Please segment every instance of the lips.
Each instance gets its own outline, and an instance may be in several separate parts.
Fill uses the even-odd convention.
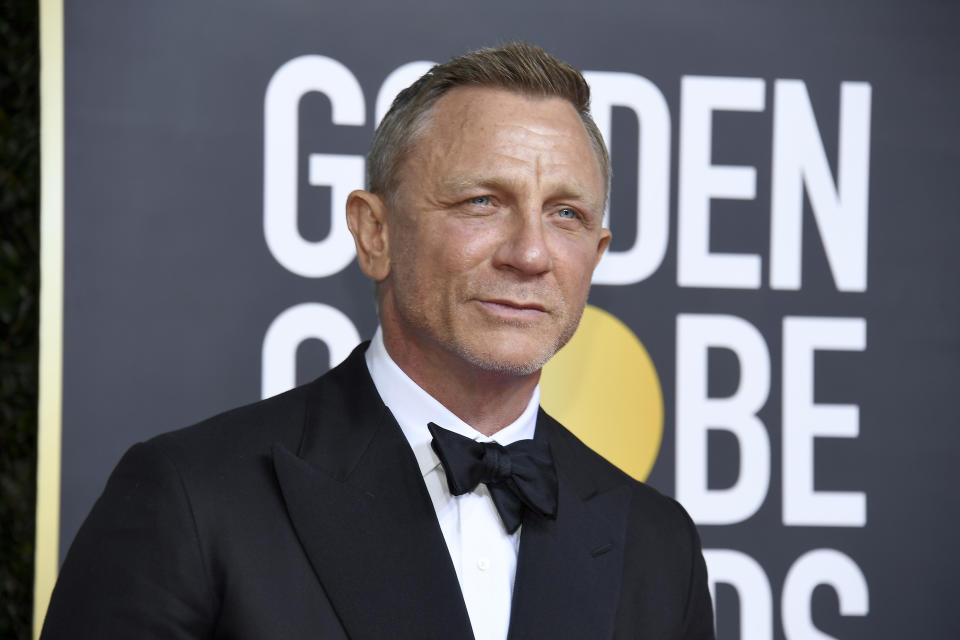
[[[535,302],[522,302],[505,299],[489,299],[485,300],[480,300],[480,302],[487,304],[500,306],[518,310],[526,310],[542,312],[546,312],[546,308],[542,304]]]
[[[502,320],[513,322],[530,322],[542,319],[547,313],[546,308],[538,302],[512,300],[508,299],[478,299],[477,302],[482,309],[489,314]]]

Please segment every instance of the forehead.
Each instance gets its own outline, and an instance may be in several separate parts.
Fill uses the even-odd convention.
[[[495,169],[502,171],[534,169],[543,176],[561,173],[564,180],[604,183],[600,164],[579,114],[569,102],[561,98],[530,96],[502,89],[485,87],[457,87],[444,94],[425,117],[411,149],[411,167],[416,173],[428,169],[436,175],[472,170]]]

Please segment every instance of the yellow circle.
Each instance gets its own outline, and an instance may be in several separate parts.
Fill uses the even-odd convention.
[[[541,404],[545,410],[595,451],[635,479],[645,480],[651,471],[661,445],[663,429],[663,398],[659,379],[652,361],[642,343],[628,327],[613,315],[589,304],[585,309],[579,328],[569,343],[554,356],[544,368],[541,380]]]

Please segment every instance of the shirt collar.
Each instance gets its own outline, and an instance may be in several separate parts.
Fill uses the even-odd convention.
[[[475,440],[483,442],[493,441],[505,446],[522,439],[533,439],[539,405],[540,390],[539,385],[535,387],[527,406],[517,419],[490,437],[486,436],[467,424],[425,391],[404,373],[388,354],[383,341],[382,330],[379,326],[365,354],[366,363],[376,388],[384,403],[392,413],[413,450],[422,474],[426,475],[441,463],[430,445],[432,438],[426,424],[433,422],[446,429]]]

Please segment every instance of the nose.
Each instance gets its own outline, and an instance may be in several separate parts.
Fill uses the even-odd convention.
[[[525,276],[539,275],[552,269],[552,257],[546,242],[545,223],[542,214],[539,210],[516,212],[505,226],[504,236],[493,257],[495,267],[512,270]]]

